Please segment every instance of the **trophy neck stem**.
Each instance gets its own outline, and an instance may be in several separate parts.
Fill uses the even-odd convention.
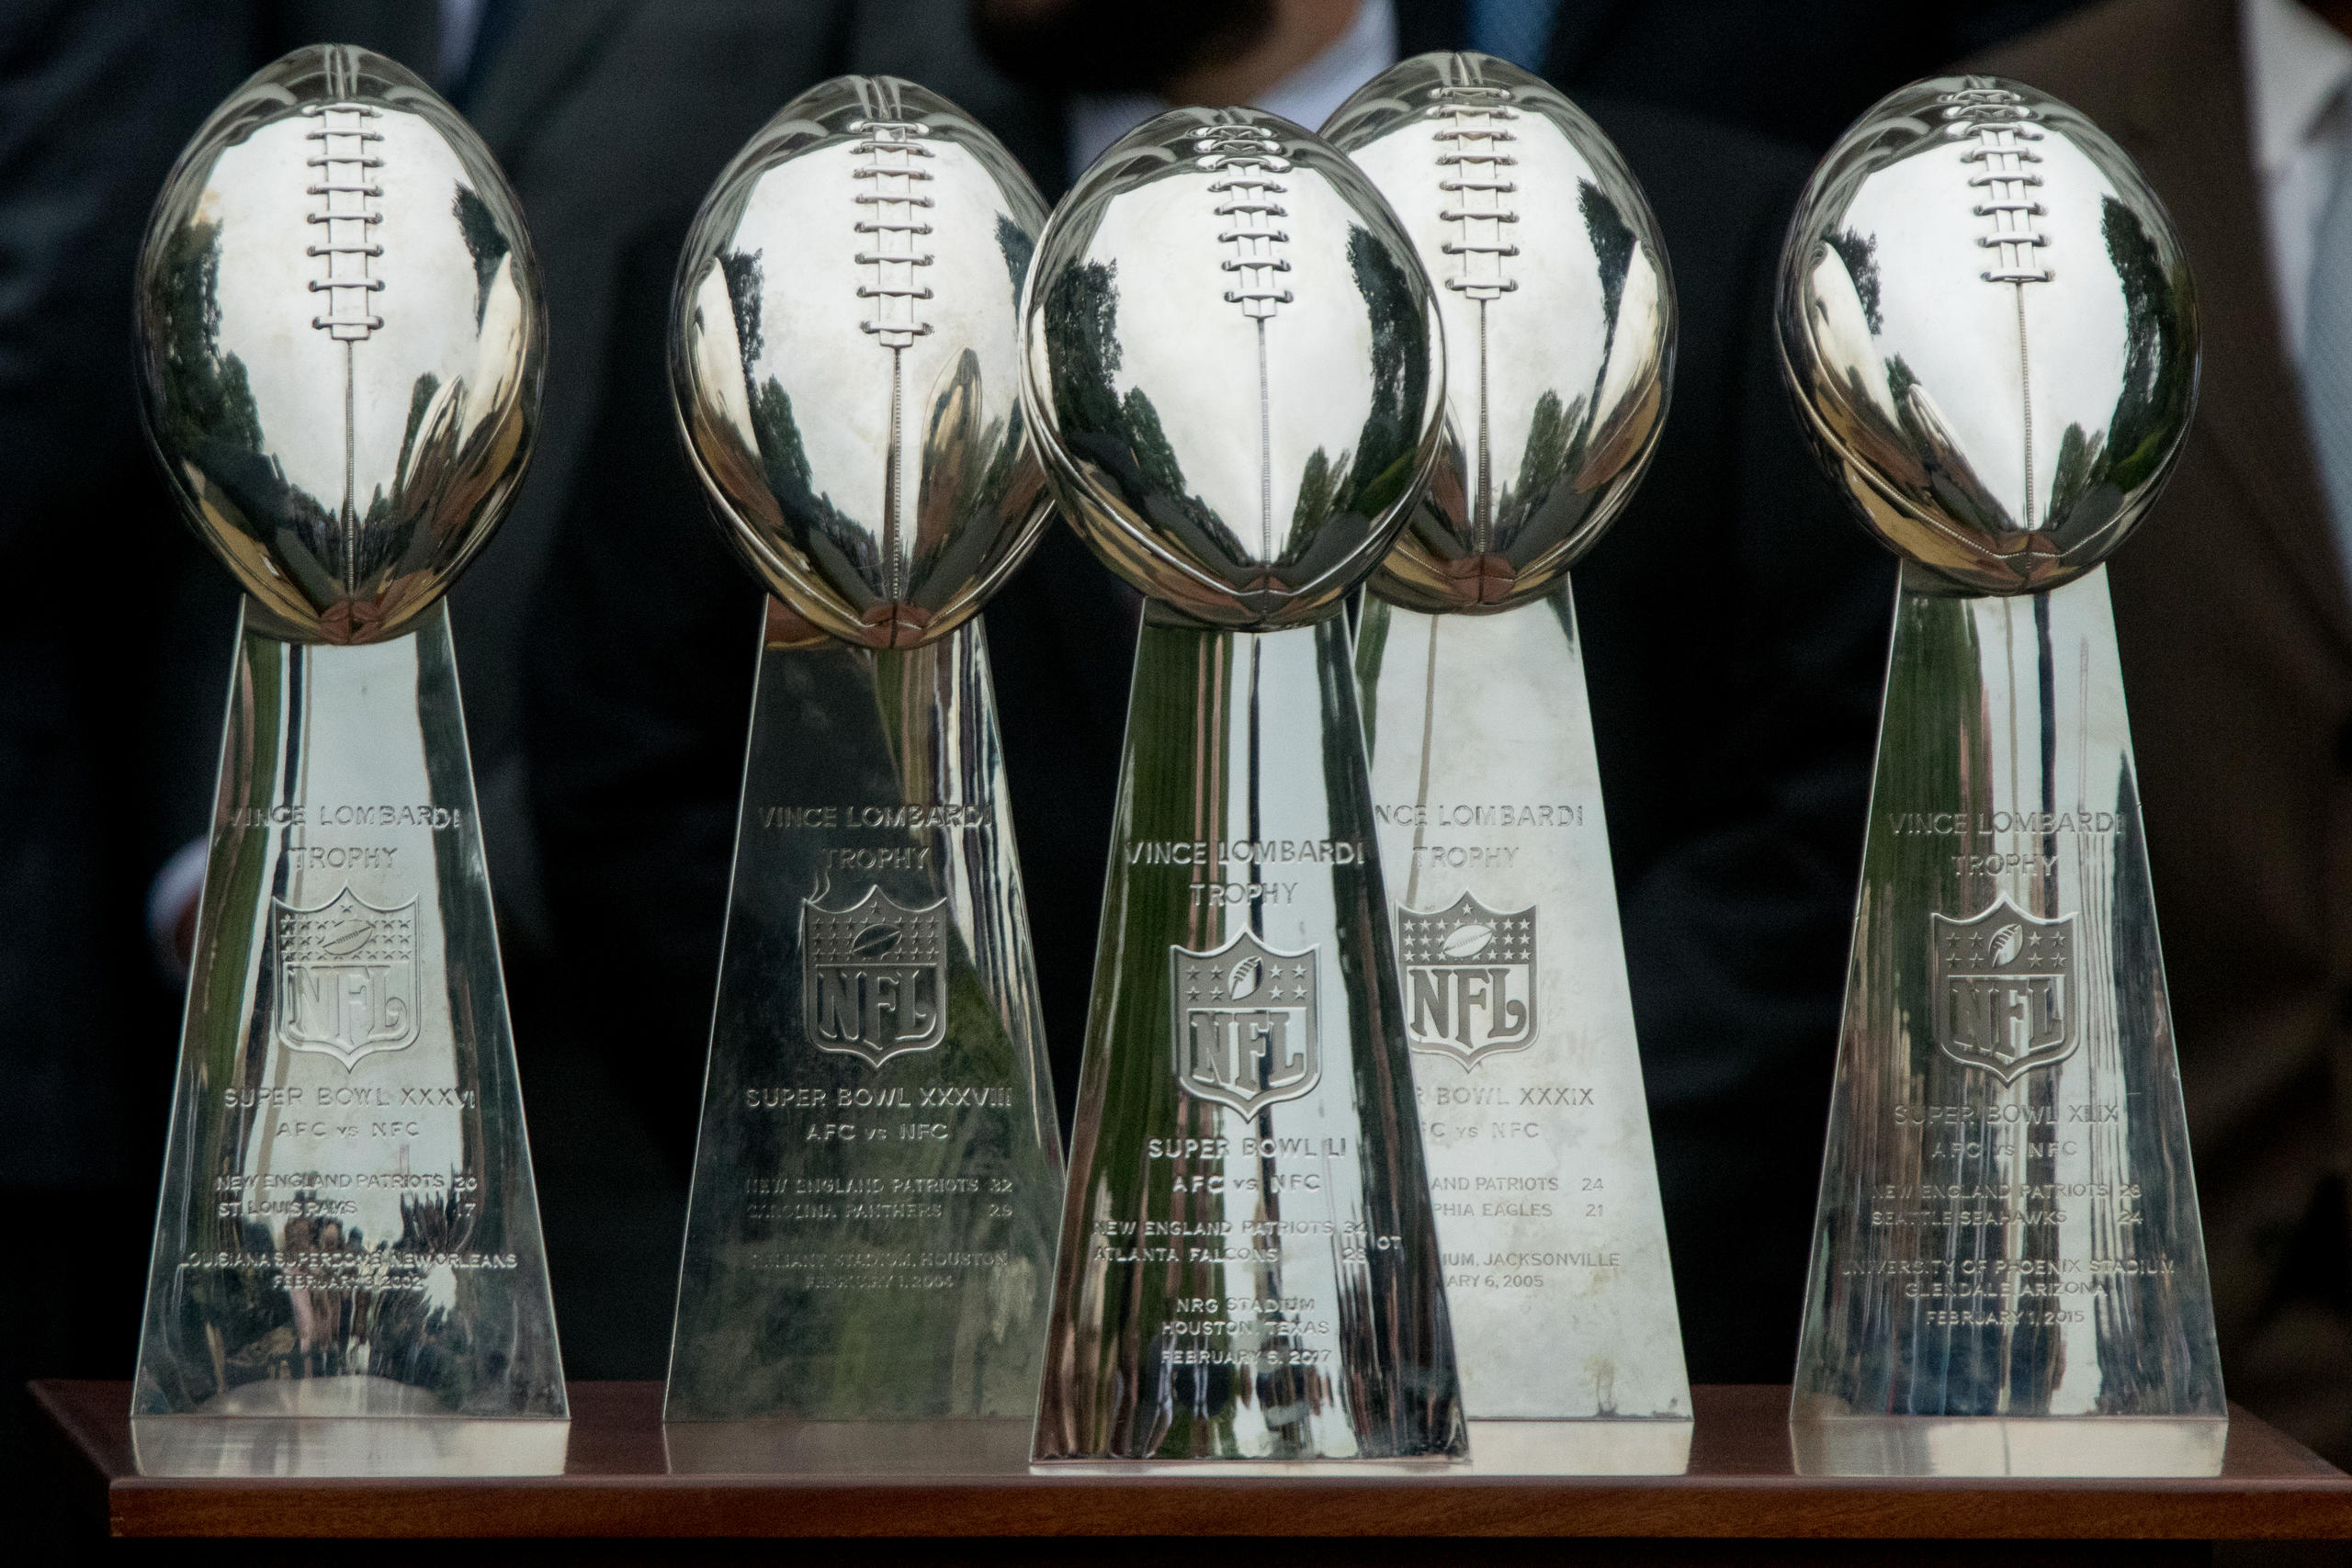
[[[404,636],[353,647],[287,641],[245,625],[238,637],[133,1410],[137,1415],[561,1416],[566,1409],[538,1216],[446,607],[435,605]],[[291,1337],[254,1337],[277,1321],[294,1325]]]
[[[675,1422],[865,1425],[937,1416],[1025,1423],[1035,1407],[1061,1153],[982,624],[974,618],[943,639],[910,649],[769,646],[763,637],[746,763],[665,1404]],[[710,1465],[749,1450],[707,1427],[695,1441]]]
[[[1434,840],[1449,837],[1442,808],[1451,804],[1553,802],[1570,791],[1586,799],[1577,820],[1600,827],[1600,784],[1579,633],[1569,581],[1565,577],[1544,596],[1499,613],[1423,613],[1368,594],[1355,640],[1354,669],[1382,836],[1384,877],[1399,905],[1420,908]],[[1478,839],[1484,819],[1453,824]],[[1595,838],[1606,868],[1606,831]]]
[[[1394,899],[1406,1033],[1412,1051],[1440,1241],[1449,1259],[1517,1258],[1512,1269],[1449,1269],[1448,1294],[1466,1405],[1480,1421],[1689,1420],[1691,1408],[1573,600],[1565,580],[1544,597],[1494,614],[1426,614],[1370,598],[1357,634],[1356,660],[1384,877]],[[1573,1359],[1530,1355],[1530,1343],[1582,1346]]]
[[[1367,837],[1368,811],[1362,798],[1360,734],[1355,724],[1344,623],[1336,617],[1310,626],[1247,633],[1144,623],[1139,638],[1129,718],[1127,770],[1122,792],[1120,838],[1207,845],[1204,873],[1228,869],[1239,892],[1193,908],[1186,918],[1188,934],[1214,945],[1236,924],[1263,932],[1273,870],[1248,850],[1264,841],[1271,819],[1317,827],[1319,840],[1343,830],[1359,842]]]
[[[1460,1451],[1464,1431],[1399,1006],[1344,621],[1257,634],[1145,623],[1138,647],[1059,1254],[1035,1454],[1041,1459],[1290,1459],[1434,1456]]]

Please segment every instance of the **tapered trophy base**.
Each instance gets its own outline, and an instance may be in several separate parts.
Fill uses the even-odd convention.
[[[2069,1450],[2087,1457],[2111,1420],[2154,1417],[2221,1424],[2226,1417],[2212,1310],[2105,570],[2050,591],[1999,599],[1953,592],[1907,566],[1896,618],[1792,1410],[1815,1450],[1908,1455]],[[1902,1418],[2007,1417],[1996,1428],[1938,1420],[1908,1437]],[[2127,1453],[2140,1427],[2114,1428]]]
[[[217,1415],[135,1417],[130,1424],[134,1461],[141,1475],[184,1477],[315,1477],[513,1476],[560,1474],[567,1456],[570,1430],[568,1419],[450,1416],[438,1412],[430,1397],[409,1386],[372,1377],[334,1376],[243,1384],[216,1403]]]
[[[1565,581],[1549,597],[1494,615],[1428,615],[1367,600],[1356,652],[1385,881],[1394,902],[1406,1020],[1464,1392],[1482,1465],[1484,1432],[1573,1418],[1689,1421],[1691,1411],[1573,603]],[[1605,1461],[1615,1440],[1603,1434],[1591,1447]]]
[[[763,639],[665,1405],[665,1420],[761,1423],[734,1436],[677,1437],[673,1452],[795,1456],[872,1450],[855,1431],[793,1433],[776,1418],[849,1424],[999,1417],[1024,1423],[1035,1410],[1060,1176],[1059,1143],[1038,1021],[1035,979],[982,632],[975,620],[937,644],[902,652],[789,648],[781,635]]]
[[[1694,1425],[1690,1416],[1652,1418],[1609,1416],[1551,1420],[1473,1418],[1469,1424],[1472,1458],[1469,1472],[1475,1475],[1516,1476],[1681,1475],[1688,1472]]]
[[[1033,1422],[991,1417],[897,1422],[772,1421],[672,1422],[662,1427],[668,1470],[673,1474],[934,1478],[1010,1476],[1032,1472],[1061,1475],[1280,1477],[1321,1474],[1480,1477],[1684,1474],[1689,1467],[1692,1426],[1689,1420],[1470,1421],[1468,1459],[1250,1461],[1226,1460],[1031,1461]]]
[[[1026,1417],[968,1416],[902,1421],[769,1420],[669,1422],[662,1428],[669,1472],[675,1474],[915,1477],[1010,1475],[1026,1471],[1035,1421]]]
[[[2229,1425],[2226,1419],[2112,1416],[2024,1418],[1894,1416],[1800,1419],[1792,1427],[1792,1456],[1797,1473],[1826,1476],[2069,1478],[2074,1477],[2159,1478],[2209,1476],[2221,1474]]]
[[[220,1463],[347,1464],[439,1466],[468,1441],[435,1421],[565,1416],[565,1396],[446,608],[435,607],[414,633],[375,645],[308,646],[242,630],[189,990],[132,1410],[157,1452],[200,1455],[209,1438],[183,1419],[298,1422],[283,1442],[261,1433],[228,1433]],[[400,1427],[379,1436],[359,1429],[377,1420]]]
[[[1690,1419],[1581,1418],[1564,1420],[1468,1420],[1464,1455],[1385,1459],[1306,1459],[1283,1461],[1236,1459],[1070,1460],[1035,1462],[1026,1468],[1039,1473],[1132,1477],[1215,1474],[1218,1478],[1294,1478],[1320,1475],[1422,1477],[1442,1475],[1453,1480],[1528,1477],[1682,1475],[1688,1472],[1694,1424]]]
[[[1398,1004],[1343,625],[1251,634],[1155,624],[1148,617],[1138,649],[1035,1450],[1039,1461],[1394,1460],[1459,1456],[1466,1439]]]

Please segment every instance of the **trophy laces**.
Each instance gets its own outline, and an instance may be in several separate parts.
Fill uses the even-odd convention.
[[[916,121],[879,118],[851,120],[848,130],[862,136],[850,150],[862,165],[853,172],[853,179],[873,182],[872,188],[854,196],[854,202],[869,211],[854,225],[855,233],[871,236],[871,248],[856,252],[855,264],[873,268],[869,280],[856,289],[859,299],[877,300],[873,318],[861,321],[861,329],[892,349],[907,347],[933,329],[916,312],[916,303],[933,299],[933,289],[916,282],[915,269],[933,265],[934,254],[916,251],[916,240],[933,231],[919,214],[935,204],[915,187],[934,178],[918,164],[935,155],[922,141],[931,128]]]
[[[1450,83],[1433,92],[1438,100],[1425,111],[1432,118],[1451,122],[1432,132],[1432,139],[1446,148],[1436,159],[1442,174],[1438,186],[1453,202],[1440,209],[1441,220],[1457,225],[1454,238],[1442,244],[1442,254],[1461,258],[1459,272],[1442,281],[1445,288],[1474,299],[1491,299],[1518,288],[1503,264],[1520,254],[1517,246],[1503,238],[1503,226],[1520,221],[1513,199],[1519,186],[1509,173],[1518,161],[1506,148],[1518,139],[1507,125],[1520,116],[1509,104],[1512,91],[1497,85]]]
[[[306,104],[300,112],[320,123],[305,138],[320,146],[305,165],[319,172],[305,195],[324,198],[324,206],[306,213],[307,222],[324,228],[323,242],[306,246],[306,256],[326,258],[325,276],[308,280],[309,292],[327,294],[326,313],[313,317],[311,324],[339,341],[362,341],[385,323],[371,307],[369,297],[386,288],[370,265],[384,253],[372,232],[382,218],[368,206],[383,196],[374,173],[384,162],[370,147],[384,141],[381,132],[368,128],[380,111],[361,103]]]
[[[1999,252],[1997,262],[1981,275],[1986,281],[2014,283],[2048,281],[2052,276],[2037,252],[2051,243],[2049,237],[2032,228],[2031,220],[2043,215],[2045,209],[2033,194],[2044,182],[2025,166],[2043,161],[2028,144],[2043,140],[2043,133],[2030,123],[2035,115],[2017,93],[2004,88],[1974,87],[1946,95],[1946,118],[1952,121],[1948,132],[1976,143],[1962,154],[1962,162],[1983,165],[1966,183],[1985,195],[1973,208],[1974,215],[1994,220],[1992,232],[1978,238],[1979,246]]]
[[[1287,186],[1274,176],[1292,169],[1277,141],[1261,126],[1243,124],[1205,126],[1192,133],[1196,162],[1204,170],[1228,171],[1208,185],[1209,191],[1227,197],[1212,210],[1227,223],[1218,235],[1219,242],[1233,246],[1233,254],[1221,263],[1221,270],[1236,276],[1236,287],[1224,292],[1225,301],[1240,305],[1246,315],[1261,321],[1272,317],[1281,304],[1292,302],[1294,296],[1279,280],[1292,266],[1275,249],[1291,238],[1275,221],[1289,215],[1276,197],[1287,193]]]
[[[2041,177],[2026,167],[2042,161],[2029,144],[2042,140],[2044,133],[2032,123],[2037,114],[2014,90],[1979,84],[1941,96],[1947,134],[1975,143],[1962,153],[1962,163],[1982,165],[1967,185],[1986,194],[1973,208],[1974,215],[1992,220],[1992,231],[1977,238],[1979,247],[1997,252],[1996,263],[1979,273],[1984,281],[2015,286],[2022,441],[2022,518],[2029,535],[2036,527],[2036,476],[2032,402],[2032,370],[2024,286],[2051,280],[2052,275],[2039,253],[2052,242],[2031,224],[2046,209],[2032,193],[2042,185]]]

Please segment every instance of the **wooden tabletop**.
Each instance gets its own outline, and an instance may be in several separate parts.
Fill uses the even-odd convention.
[[[1687,1473],[1635,1476],[1350,1473],[1344,1465],[1283,1476],[1238,1475],[1202,1466],[1180,1474],[1101,1476],[1004,1466],[990,1473],[673,1474],[661,1424],[658,1383],[572,1383],[572,1417],[563,1473],[540,1477],[179,1479],[136,1472],[125,1382],[42,1382],[33,1393],[65,1440],[79,1482],[104,1490],[113,1533],[130,1538],[884,1538],[1044,1536],[1558,1537],[1787,1540],[2352,1540],[2352,1479],[2251,1415],[2233,1413],[2220,1474],[2187,1479],[1904,1479],[1799,1475],[1792,1458],[1784,1387],[1699,1387]]]

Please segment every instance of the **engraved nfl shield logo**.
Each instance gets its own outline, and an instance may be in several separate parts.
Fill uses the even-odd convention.
[[[855,1055],[876,1068],[896,1055],[933,1049],[945,1038],[948,935],[945,898],[916,909],[904,907],[876,886],[847,910],[826,910],[811,897],[802,908],[803,1010],[806,1036],[820,1050]]]
[[[1188,1093],[1252,1116],[1268,1105],[1305,1096],[1318,1084],[1321,1070],[1317,998],[1317,949],[1285,953],[1267,946],[1247,929],[1213,952],[1197,952],[1178,946],[1170,947],[1174,1066],[1178,1082]]]
[[[1520,1051],[1532,1043],[1536,1033],[1536,912],[1532,908],[1507,914],[1490,910],[1466,893],[1450,908],[1435,913],[1399,908],[1398,922],[1408,1041],[1413,1049],[1453,1057],[1467,1067],[1487,1055]]]
[[[1977,917],[1962,921],[1930,914],[1930,977],[1933,1031],[1939,1048],[1962,1064],[1992,1071],[2006,1084],[2031,1068],[2052,1065],[2070,1055],[2078,1043],[2074,915],[2041,919],[2020,910],[2005,895]]]
[[[277,1038],[287,1049],[333,1055],[349,1070],[369,1054],[405,1048],[418,1038],[415,899],[390,909],[372,906],[346,889],[327,903],[306,908],[272,898],[279,979]]]

